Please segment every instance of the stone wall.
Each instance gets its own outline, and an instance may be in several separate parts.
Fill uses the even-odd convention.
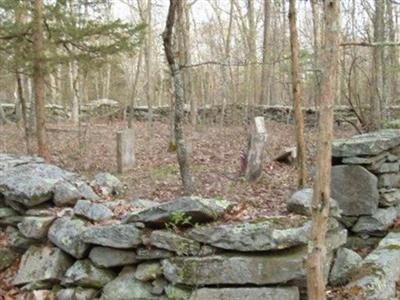
[[[224,224],[219,220],[233,205],[228,201],[195,197],[183,197],[171,202],[159,203],[148,200],[102,200],[104,194],[117,194],[121,186],[117,179],[108,174],[99,174],[91,184],[82,177],[45,163],[37,158],[0,155],[0,219],[1,229],[8,237],[8,245],[0,249],[0,270],[9,266],[15,259],[15,249],[23,255],[13,283],[28,294],[32,291],[57,295],[55,299],[119,299],[123,300],[180,299],[200,300],[245,299],[298,300],[303,292],[306,282],[305,262],[310,226],[309,217],[297,215],[270,217],[250,222]],[[328,233],[328,258],[325,265],[327,279],[337,249],[346,242],[347,232],[336,219],[341,215],[333,210]]]

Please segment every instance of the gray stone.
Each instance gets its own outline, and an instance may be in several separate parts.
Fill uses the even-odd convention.
[[[109,225],[95,226],[87,229],[81,234],[81,238],[88,243],[109,247],[125,249],[132,248],[136,247],[142,243],[141,238],[143,232],[135,227],[137,226],[130,224],[116,224],[114,225]]]
[[[83,258],[86,254],[89,248],[89,244],[84,241],[81,237],[82,231],[87,227],[84,221],[77,219],[72,219],[68,217],[63,217],[54,221],[49,230],[48,235],[49,240],[64,251],[78,259]]]
[[[22,222],[24,218],[23,216],[17,215],[15,216],[11,216],[0,219],[0,225],[1,225],[5,226],[10,225],[14,227],[17,227],[18,223]]]
[[[46,246],[42,247],[31,246],[22,257],[19,269],[15,277],[13,282],[15,285],[19,285],[41,281],[46,281],[59,282],[62,278],[66,270],[71,266],[72,262],[71,258],[60,250],[58,248]]]
[[[396,189],[391,189],[387,190],[385,189],[381,189],[380,192],[380,196],[379,205],[383,207],[387,207],[400,205],[400,190]]]
[[[102,194],[107,195],[105,196],[111,195],[115,195],[122,194],[124,189],[123,185],[119,179],[110,173],[103,172],[101,173],[96,174],[94,180],[92,184],[94,186],[102,192]]]
[[[343,248],[339,248],[336,255],[336,258],[330,273],[329,281],[331,285],[342,285],[346,284],[350,281],[351,277],[350,277],[355,270],[360,265],[362,261],[362,257],[355,252],[349,249]]]
[[[252,255],[241,256],[223,255],[204,257],[179,257],[167,259],[162,261],[164,275],[168,280],[174,284],[182,284],[194,286],[213,285],[225,284],[228,285],[243,285],[247,284],[262,285],[284,283],[293,280],[301,280],[305,278],[305,271],[303,263],[306,253],[306,248],[298,248],[276,253],[272,253],[268,256]]]
[[[103,289],[102,297],[99,299],[104,300],[157,300],[160,298],[158,296],[154,296],[151,294],[152,286],[150,283],[144,283],[136,279],[134,275],[135,273],[135,267],[125,267],[118,276],[117,278],[107,284]]]
[[[117,249],[106,247],[94,247],[90,252],[89,257],[96,266],[106,268],[120,266],[128,265],[137,262],[136,255],[134,251],[130,251]]]
[[[138,261],[149,260],[154,260],[159,259],[168,258],[174,255],[174,253],[166,250],[154,248],[150,247],[151,248],[145,247],[138,247],[136,251],[136,257]]]
[[[376,176],[371,173],[361,166],[332,166],[331,195],[338,203],[343,215],[348,216],[371,215],[377,210],[379,199],[379,195]]]
[[[389,227],[393,224],[397,217],[397,210],[393,207],[383,209],[378,209],[373,215],[369,216],[361,216],[358,220],[356,224],[352,227],[352,231],[357,233],[361,233],[374,234],[387,231]]]
[[[19,230],[11,226],[8,226],[5,231],[8,238],[8,243],[10,247],[18,251],[22,252],[26,251],[29,247],[33,245],[38,244],[38,240],[29,239],[25,237],[21,234]]]
[[[379,176],[378,185],[379,188],[399,188],[400,186],[400,174],[392,173],[388,173],[386,174],[382,174]]]
[[[54,202],[56,206],[73,206],[81,197],[82,196],[80,192],[77,187],[76,187],[72,184],[68,182],[65,182],[61,181],[63,182],[58,182],[54,187],[54,193],[53,202]]]
[[[33,163],[45,163],[44,159],[36,156],[30,156],[18,155],[1,153],[0,156],[0,171],[2,171],[6,170],[10,168],[13,168],[17,166],[22,165]]]
[[[55,217],[29,217],[29,216],[23,218],[22,222],[18,224],[18,228],[22,235],[26,237],[26,238],[39,239],[45,239],[47,236],[49,228],[53,221],[54,221]]]
[[[357,222],[358,218],[357,216],[351,217],[353,216],[342,216],[340,219],[341,225],[342,223],[345,227],[346,228],[350,228]]]
[[[345,247],[352,249],[361,249],[369,247],[374,247],[378,244],[381,239],[381,237],[371,237],[367,235],[360,236],[356,235],[349,235],[345,244]]]
[[[201,244],[193,240],[183,237],[170,231],[166,231],[156,230],[151,233],[150,238],[150,244],[155,247],[171,251],[176,253],[179,255],[193,256],[198,254],[201,249]]]
[[[81,181],[80,177],[73,173],[61,169],[56,166],[43,163],[31,163],[27,164],[23,164],[8,168],[0,173],[0,193],[4,195],[5,200],[16,202],[28,207],[36,206],[53,198],[56,186],[62,182],[69,183],[72,187],[77,181]]]
[[[0,220],[1,218],[14,217],[12,216],[17,216],[18,214],[14,209],[3,207],[5,208],[0,208]]]
[[[162,275],[162,271],[161,264],[158,262],[145,262],[138,265],[136,270],[135,273],[135,278],[141,281],[145,282],[154,280],[158,278]]]
[[[298,214],[307,216],[311,216],[311,207],[313,195],[313,189],[309,188],[305,188],[294,193],[290,198],[287,203],[287,211]],[[331,198],[330,201],[330,216],[339,218],[341,215],[341,211],[336,201]]]
[[[385,151],[400,145],[400,132],[397,130],[383,130],[375,132],[354,136],[351,138],[340,139],[333,142],[332,149],[332,155],[335,157],[367,156],[374,156],[379,154]]]
[[[400,250],[399,246],[400,242],[400,233],[391,232],[383,239],[382,239],[377,248],[368,255],[363,261],[355,274],[359,274],[356,280],[350,283],[347,287],[349,288],[362,290],[364,293],[364,299],[369,300],[387,300],[396,299],[396,283],[400,275]]]
[[[399,168],[400,166],[399,162],[393,162],[391,163],[383,163],[377,171],[377,173],[395,173],[399,172]]]
[[[113,217],[113,213],[110,209],[103,205],[98,203],[93,203],[87,200],[79,200],[76,204],[74,208],[74,212],[76,215],[81,216],[93,221],[98,221],[105,220],[109,219]]]
[[[86,289],[78,287],[76,288],[72,288],[62,289],[57,292],[56,297],[57,300],[90,300],[94,299],[97,293],[97,289]]]
[[[107,269],[99,268],[93,265],[89,259],[76,261],[66,272],[63,282],[65,284],[72,284],[90,288],[101,288],[111,281],[116,277],[115,273]]]
[[[255,287],[245,288],[240,287],[238,288],[201,288],[194,291],[190,299],[191,300],[227,300],[225,299],[234,300],[254,300],[258,299],[279,300],[299,300],[300,298],[299,292],[297,287],[269,287],[253,288]]]
[[[347,164],[364,165],[368,168],[369,167],[373,167],[371,168],[376,169],[380,167],[382,163],[384,163],[387,158],[390,154],[386,152],[384,152],[380,154],[375,156],[362,156],[344,157],[342,161],[343,164]]]
[[[192,239],[202,243],[208,244],[218,248],[240,251],[263,251],[284,249],[307,244],[310,227],[310,224],[306,218],[298,218],[295,220],[285,217],[270,217],[259,223],[244,223],[234,224],[212,225],[198,226],[188,231],[187,236]]]
[[[210,199],[206,199],[198,197],[183,197],[174,201],[163,203],[150,208],[129,214],[124,222],[129,223],[138,222],[142,222],[149,226],[162,227],[166,224],[171,224],[176,226],[194,224],[200,222],[205,222],[215,220],[228,210],[233,205],[225,200]]]
[[[163,278],[156,278],[152,283],[152,288],[151,293],[154,295],[161,295],[163,294],[165,289],[168,285],[170,283]]]
[[[11,248],[0,247],[0,271],[2,271],[12,265],[15,260],[16,260],[17,256],[15,252],[10,249]]]
[[[180,287],[172,285],[167,285],[169,286],[165,287],[165,292],[168,299],[179,300],[189,300],[191,296],[192,292],[188,289],[183,287]]]

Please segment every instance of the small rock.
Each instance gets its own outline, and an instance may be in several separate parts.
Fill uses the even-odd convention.
[[[178,254],[178,255],[193,256],[197,255],[200,251],[201,247],[200,243],[190,239],[181,236],[170,231],[164,231],[158,230],[152,232],[150,236],[150,244],[156,247],[174,252]]]
[[[127,249],[136,247],[142,243],[141,237],[143,232],[131,224],[117,224],[115,225],[109,225],[95,226],[87,229],[81,234],[81,238],[87,242],[92,244],[115,248]]]
[[[31,246],[22,257],[19,269],[15,277],[13,282],[15,285],[19,285],[41,281],[50,280],[58,283],[62,278],[66,270],[72,265],[72,259],[58,248],[46,246],[42,247]]]
[[[215,220],[227,211],[232,205],[231,203],[223,200],[211,199],[206,199],[198,197],[183,197],[174,201],[163,203],[153,207],[136,212],[131,213],[124,221],[126,223],[143,222],[148,226],[159,227],[163,227],[167,224],[171,224],[176,226],[183,225],[187,225]]]
[[[201,288],[194,291],[190,300],[223,300],[227,299],[232,300],[259,300],[263,299],[274,300],[299,300],[300,298],[299,292],[297,287],[240,287],[236,288]]]
[[[106,247],[94,247],[90,252],[89,257],[94,264],[99,267],[107,268],[111,267],[122,266],[132,264],[137,262],[136,255],[134,251],[128,251],[122,250]]]
[[[171,257],[175,254],[174,253],[166,250],[154,248],[140,247],[136,250],[137,255],[136,257],[138,261],[149,260],[156,260]]]
[[[393,224],[397,217],[397,210],[393,207],[383,209],[379,209],[371,216],[361,216],[358,220],[356,224],[352,227],[352,231],[358,233],[363,233],[372,234],[383,233],[387,231],[389,227]]]
[[[391,163],[383,163],[377,171],[377,173],[398,173],[399,171],[400,166],[399,162],[395,162]]]
[[[346,284],[350,281],[350,277],[354,271],[360,264],[362,261],[362,257],[355,252],[349,249],[343,248],[339,248],[337,252],[335,261],[331,270],[329,280],[330,284],[335,285],[333,286]]]
[[[386,173],[388,174],[383,174],[379,176],[378,185],[379,188],[400,188],[400,174],[394,173]]]
[[[192,292],[191,290],[186,288],[175,286],[170,284],[166,287],[165,288],[165,292],[167,296],[168,299],[181,300],[186,300],[190,299]]]
[[[95,266],[88,259],[76,261],[67,271],[63,282],[65,284],[72,284],[90,288],[101,288],[114,279],[116,276],[112,271],[105,269],[99,268]]]
[[[287,211],[298,214],[307,216],[311,216],[311,207],[313,195],[313,189],[309,188],[305,188],[294,193],[290,198],[287,203]],[[336,201],[331,198],[330,201],[330,216],[338,218],[341,216],[341,211]]]
[[[159,296],[154,296],[151,294],[152,286],[150,283],[145,283],[138,280],[134,277],[135,271],[135,267],[125,267],[118,276],[117,278],[107,284],[103,289],[103,293],[100,300],[137,300],[141,299],[152,300],[159,300]]]
[[[158,278],[162,275],[162,270],[161,266],[159,262],[145,262],[138,265],[136,270],[135,273],[135,278],[141,281],[145,282],[154,280]]]
[[[4,208],[0,208],[0,219],[3,218],[11,217],[16,216],[19,214],[14,210],[10,208],[2,207]]]
[[[103,172],[104,173],[99,173],[95,176],[94,181],[92,185],[99,189],[102,193],[102,194],[107,196],[110,195],[118,195],[123,193],[123,189],[124,189],[123,185],[119,179],[113,175],[112,174]]]
[[[48,235],[49,240],[57,246],[69,254],[78,259],[83,258],[87,252],[89,248],[89,244],[86,243],[80,236],[82,232],[86,227],[86,225],[84,221],[77,219],[72,219],[66,216],[58,219],[54,221],[49,230]]]
[[[388,190],[384,189],[385,190],[380,190],[380,197],[379,204],[383,207],[388,207],[400,205],[400,190],[396,189],[392,189]]]
[[[22,235],[26,237],[26,238],[39,239],[43,239],[47,237],[48,232],[49,228],[53,221],[54,221],[55,217],[24,217],[24,218],[21,223],[18,224],[18,228]]]
[[[11,248],[0,247],[0,271],[2,271],[12,265],[15,260],[16,260],[17,256],[15,252],[10,249]]]
[[[38,240],[29,239],[23,236],[20,232],[20,231],[15,228],[11,226],[8,226],[5,231],[7,235],[8,239],[8,243],[11,248],[16,250],[20,252],[25,252],[29,247],[33,245],[38,244]]]
[[[58,291],[56,296],[57,300],[90,300],[94,299],[97,293],[97,290],[93,289],[86,289],[78,287],[76,288],[72,288],[62,289]]]
[[[169,282],[162,278],[158,278],[152,282],[153,289],[152,287],[151,293],[154,295],[161,295],[163,294],[165,289],[168,286]]]
[[[79,216],[81,216],[93,221],[100,221],[109,219],[113,217],[113,214],[111,210],[105,206],[101,204],[95,203],[93,203],[87,200],[79,200],[76,204],[74,208],[74,213]]]
[[[77,187],[76,187],[72,184],[68,182],[59,182],[55,185],[54,189],[54,193],[53,202],[54,202],[56,206],[73,206],[80,198],[81,200],[82,195],[80,192]]]

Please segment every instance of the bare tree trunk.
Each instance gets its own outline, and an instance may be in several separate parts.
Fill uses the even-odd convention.
[[[50,154],[48,148],[46,134],[46,126],[45,103],[44,95],[45,89],[45,72],[44,49],[43,22],[43,8],[44,10],[43,0],[35,0],[34,6],[33,23],[33,48],[35,52],[35,55],[33,63],[33,80],[35,100],[36,126],[36,135],[38,147],[38,155],[47,160],[50,160]]]
[[[190,169],[188,155],[184,138],[183,126],[184,108],[184,95],[182,75],[181,71],[175,59],[172,44],[172,37],[176,14],[177,10],[178,0],[170,0],[170,2],[165,30],[163,33],[163,40],[165,53],[172,75],[174,83],[175,95],[175,110],[174,127],[177,150],[177,156],[182,180],[185,193],[190,195],[194,190],[194,183]]]
[[[334,99],[336,94],[339,66],[338,62],[340,30],[339,21],[340,0],[326,0],[324,3],[324,18],[325,22],[324,26],[325,36],[323,51],[321,55],[323,70],[321,80],[321,90],[319,102],[319,113],[320,111],[319,125],[318,150],[316,164],[316,172],[313,195],[312,208],[312,222],[308,261],[307,283],[309,300],[321,300],[326,299],[325,291],[324,268],[326,256],[326,243],[325,243],[329,210],[331,170],[331,145],[333,133],[333,113]]]
[[[313,91],[314,106],[318,106],[317,100],[319,99],[320,84],[321,78],[320,62],[319,62],[321,38],[320,13],[320,7],[319,0],[311,0],[312,17],[313,25],[313,56],[314,82]]]
[[[18,70],[16,73],[17,88],[17,92],[19,99],[20,104],[21,102],[22,116],[24,130],[24,134],[27,152],[28,154],[32,154],[33,153],[31,143],[31,139],[29,127],[28,113],[26,99],[24,95],[23,89],[23,85],[21,75]]]
[[[75,62],[71,62],[70,65],[69,76],[70,74],[70,86],[72,95],[71,112],[71,119],[73,123],[74,126],[78,126],[79,122],[79,113],[80,99],[78,83],[79,74],[78,67]]]
[[[382,66],[383,62],[382,57],[383,47],[372,47],[372,91],[370,97],[370,128],[372,130],[381,128],[382,124],[382,116],[383,110],[382,110],[384,102],[383,95],[383,85]],[[375,11],[373,20],[374,34],[374,42],[376,43],[383,42],[384,36],[383,27],[384,5],[384,0],[375,0]]]
[[[303,89],[301,85],[300,78],[299,48],[299,43],[297,27],[297,23],[296,0],[290,0],[289,14],[290,36],[292,71],[292,83],[293,99],[295,114],[296,131],[297,153],[298,181],[299,188],[302,188],[306,183],[307,178],[306,159],[306,150],[304,138],[304,122],[302,110],[303,96]]]
[[[390,68],[389,77],[390,75],[389,84],[389,102],[388,100],[389,105],[394,105],[399,94],[398,81],[397,79],[398,75],[399,64],[398,51],[397,47],[390,47],[389,52]],[[387,5],[388,24],[389,30],[389,38],[391,42],[395,42],[396,40],[395,16],[393,9],[392,1],[388,0],[390,1],[386,1]]]
[[[130,102],[130,112],[128,120],[128,128],[133,128],[134,116],[135,101],[136,97],[137,89],[139,78],[140,72],[140,68],[142,61],[143,54],[143,50],[141,49],[139,53],[139,55],[137,63],[135,76],[134,81],[132,87],[131,97]]]
[[[152,105],[153,97],[152,66],[153,61],[152,39],[152,0],[148,0],[147,4],[146,15],[145,19],[147,24],[147,33],[145,41],[145,48],[144,52],[146,69],[146,79],[147,83],[146,88],[146,98],[148,109],[148,124],[149,128],[150,136],[152,136],[153,128],[153,110]]]
[[[270,23],[271,15],[271,0],[264,0],[264,17],[263,40],[263,63],[262,67],[261,86],[260,104],[264,104],[267,100],[268,96],[269,82],[269,71],[270,67],[268,65],[270,54],[270,50],[268,46],[269,42]]]

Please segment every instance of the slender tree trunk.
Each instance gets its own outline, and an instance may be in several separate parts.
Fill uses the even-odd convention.
[[[268,46],[269,42],[270,23],[271,15],[271,0],[264,0],[264,17],[263,40],[263,60],[262,58],[263,63],[262,67],[261,84],[261,92],[260,99],[259,103],[262,104],[266,103],[268,95],[269,83],[269,71],[270,67],[268,65],[270,54],[270,50]]]
[[[303,89],[300,80],[299,46],[299,41],[298,37],[297,24],[296,0],[290,0],[289,13],[290,37],[291,53],[292,83],[293,99],[295,114],[296,131],[297,153],[298,181],[299,188],[302,188],[306,183],[307,178],[306,159],[306,150],[304,138],[304,122],[302,110],[303,98]]]
[[[321,55],[323,70],[321,80],[321,90],[319,102],[319,113],[320,111],[319,126],[318,149],[316,164],[316,173],[314,187],[312,206],[312,222],[310,242],[309,248],[307,281],[308,291],[308,299],[313,300],[319,300],[326,299],[325,291],[324,268],[326,257],[326,245],[325,241],[326,237],[329,209],[331,170],[331,144],[333,136],[333,113],[334,99],[336,94],[339,66],[338,62],[340,30],[339,21],[340,0],[326,0],[324,3],[324,35],[325,37],[323,51]]]
[[[137,88],[139,80],[140,71],[141,63],[142,65],[143,50],[141,49],[139,53],[138,61],[137,62],[136,71],[132,88],[130,103],[130,111],[128,121],[128,128],[133,128],[134,118],[134,111],[136,99]]]
[[[255,5],[254,0],[247,0],[247,6],[248,12],[247,10],[248,22],[248,36],[249,62],[250,62],[248,82],[249,94],[248,93],[249,100],[249,104],[252,111],[254,106],[257,102],[257,68],[256,63],[257,63],[256,34],[255,9]]]
[[[390,47],[389,52],[390,67],[389,74],[390,79],[389,80],[389,102],[388,100],[389,105],[394,105],[399,94],[398,81],[397,79],[398,75],[399,64],[398,51],[397,47]],[[389,38],[391,42],[396,42],[395,14],[394,14],[392,1],[386,1],[387,5],[388,24],[389,32]]]
[[[317,101],[319,98],[320,85],[321,77],[321,72],[319,58],[320,55],[321,33],[320,7],[319,0],[311,0],[312,17],[313,25],[313,67],[314,71],[313,78],[314,78],[313,83],[313,96],[314,102],[313,104],[316,108],[318,105]]]
[[[163,41],[166,58],[171,71],[174,84],[175,96],[175,108],[174,127],[177,150],[177,156],[182,180],[185,193],[190,195],[194,190],[194,184],[189,164],[189,160],[185,142],[183,128],[184,106],[185,101],[184,96],[182,73],[175,59],[172,44],[172,37],[176,14],[177,10],[178,0],[170,0],[170,3],[165,30],[163,34]]]
[[[75,62],[71,62],[70,64],[70,68],[69,72],[70,76],[70,86],[72,95],[71,112],[71,119],[73,123],[74,126],[78,126],[79,122],[79,111],[80,101],[79,86],[78,88],[79,82],[78,83],[79,77],[79,73],[77,64]]]
[[[148,109],[148,124],[149,128],[150,136],[152,136],[153,128],[153,109],[152,105],[153,97],[153,83],[152,72],[153,68],[152,67],[153,60],[152,37],[152,0],[148,0],[147,4],[146,15],[147,31],[145,42],[145,48],[144,52],[146,69],[146,79],[147,83],[146,88],[146,98]]]
[[[31,144],[31,140],[29,126],[28,114],[26,98],[25,98],[23,90],[23,85],[21,75],[18,70],[16,73],[17,88],[17,92],[22,111],[22,117],[24,130],[24,134],[27,152],[28,154],[32,154],[33,153]]]
[[[33,23],[33,47],[35,54],[33,64],[33,80],[35,100],[36,126],[36,135],[38,147],[38,155],[47,160],[51,158],[49,153],[46,135],[46,126],[45,103],[45,69],[44,46],[43,23],[43,8],[44,10],[43,0],[35,0],[34,6]]]

